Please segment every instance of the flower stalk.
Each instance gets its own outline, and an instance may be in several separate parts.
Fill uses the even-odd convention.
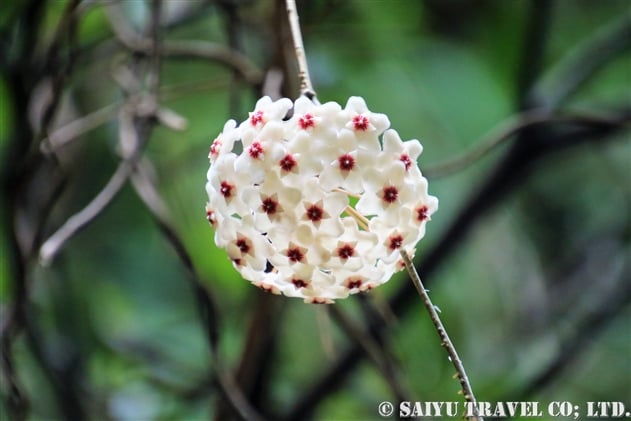
[[[300,81],[300,93],[316,103],[316,94],[313,88],[310,77],[308,67],[303,41],[301,33],[298,14],[295,0],[287,0],[286,4],[289,23],[297,60],[298,68],[298,73]]]
[[[475,397],[463,364],[440,318],[437,310],[430,298],[411,259],[405,251],[401,250],[401,256],[412,281],[418,292],[428,312],[441,341],[441,346],[445,348],[449,356],[449,359],[456,371],[456,378],[459,380],[465,400],[472,403],[473,408],[476,408],[476,415],[469,418],[478,421],[483,421],[483,418],[477,414],[477,406]]]

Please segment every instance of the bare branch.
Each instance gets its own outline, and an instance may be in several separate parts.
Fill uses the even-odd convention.
[[[160,230],[176,252],[188,274],[188,278],[195,294],[201,318],[205,326],[216,376],[223,392],[232,406],[243,419],[250,420],[261,420],[262,418],[247,400],[243,392],[236,381],[233,374],[226,369],[225,363],[220,359],[218,346],[219,342],[219,330],[217,312],[215,305],[216,301],[210,291],[199,276],[192,259],[178,234],[169,220],[168,208],[148,175],[150,162],[146,159],[139,164],[137,170],[132,175],[132,183],[139,196],[149,211]]]
[[[567,114],[551,114],[547,109],[533,109],[511,116],[497,125],[488,133],[473,143],[473,148],[461,155],[439,164],[424,169],[425,176],[429,178],[438,178],[454,174],[470,166],[521,131],[541,124],[564,123],[584,125],[599,124],[609,124],[618,126],[631,124],[631,120],[624,121],[610,116],[601,116],[594,114],[579,113]]]
[[[625,12],[622,17],[616,19],[604,25],[574,47],[545,74],[538,83],[534,85],[532,95],[540,104],[548,109],[554,109],[558,107],[601,69],[622,53],[631,49],[631,14]]]
[[[103,189],[99,193],[86,207],[76,214],[72,216],[51,236],[43,243],[40,249],[40,260],[42,265],[47,266],[49,265],[68,240],[91,222],[107,207],[120,191],[124,185],[131,172],[131,162],[124,161],[120,163],[117,169]]]
[[[354,322],[337,306],[328,306],[327,308],[335,321],[349,337],[358,343],[376,366],[391,389],[394,395],[398,401],[409,401],[411,395],[406,389],[393,363],[393,359],[389,352],[389,350],[384,344],[380,344],[372,337]]]
[[[574,363],[588,349],[588,345],[596,340],[598,334],[602,334],[605,328],[619,316],[628,306],[631,301],[631,285],[628,281],[631,275],[628,261],[626,261],[618,282],[619,288],[614,288],[598,304],[594,306],[592,311],[587,312],[572,330],[571,334],[563,338],[556,356],[546,365],[525,385],[518,391],[514,391],[509,395],[511,400],[526,400],[558,378],[560,374]],[[593,285],[598,285],[598,282],[589,282]]]
[[[165,58],[191,58],[218,62],[239,72],[245,81],[252,84],[262,83],[263,74],[245,55],[218,44],[205,41],[190,40],[188,41],[165,41],[161,47],[161,56]],[[148,54],[152,51],[152,41],[136,33],[131,26],[127,25],[127,21],[120,9],[120,5],[116,2],[107,3],[106,9],[110,24],[118,40],[127,48],[135,53]]]
[[[113,103],[101,108],[60,127],[54,131],[42,142],[41,147],[42,152],[46,153],[50,153],[57,150],[82,135],[106,123],[115,116],[119,104]]]
[[[483,418],[477,414],[477,409],[476,400],[463,364],[441,320],[439,315],[428,294],[407,252],[402,249],[400,253],[410,278],[430,315],[431,320],[441,340],[441,346],[445,348],[449,356],[450,361],[453,365],[456,371],[458,380],[459,380],[465,400],[473,404],[476,415],[468,418],[475,420],[483,421]]]
[[[298,14],[295,0],[287,0],[286,3],[288,18],[295,50],[299,73],[300,87],[300,93],[313,101],[317,101],[315,92],[310,78],[308,66],[301,33]]]

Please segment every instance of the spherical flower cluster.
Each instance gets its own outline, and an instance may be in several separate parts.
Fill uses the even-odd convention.
[[[264,290],[293,297],[300,297],[311,303],[325,303],[373,288],[388,281],[393,274],[403,268],[400,250],[413,254],[416,243],[424,236],[426,223],[438,206],[438,200],[427,193],[427,182],[416,164],[423,147],[418,140],[402,141],[396,131],[388,128],[390,123],[386,115],[370,112],[361,97],[351,97],[344,108],[334,102],[315,104],[304,96],[293,102],[285,98],[274,102],[267,96],[257,102],[254,112],[239,125],[233,120],[228,121],[210,148],[210,166],[206,188],[209,199],[206,208],[207,219],[215,230],[215,243],[226,250],[235,267],[243,277]]]

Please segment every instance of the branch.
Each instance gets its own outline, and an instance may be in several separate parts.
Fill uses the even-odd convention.
[[[69,218],[60,228],[43,243],[40,249],[40,261],[43,266],[49,266],[52,261],[68,240],[84,228],[98,216],[107,207],[120,191],[124,185],[131,172],[132,166],[130,162],[125,161],[120,163],[118,167],[108,182],[95,198],[82,210]]]
[[[30,146],[33,141],[33,131],[28,118],[29,104],[34,87],[28,80],[33,76],[32,53],[37,43],[37,34],[42,24],[45,10],[44,2],[32,0],[21,6],[21,10],[16,11],[17,19],[24,27],[29,28],[20,39],[9,40],[8,45],[15,50],[15,55],[3,54],[2,63],[6,71],[8,97],[14,108],[14,132],[7,146],[3,164],[0,168],[2,184],[2,197],[5,202],[5,211],[0,213],[3,231],[8,235],[6,257],[8,264],[11,296],[10,307],[3,316],[0,334],[0,343],[2,355],[1,366],[7,392],[6,409],[8,415],[19,421],[27,419],[30,404],[29,399],[20,382],[15,367],[13,355],[13,341],[24,327],[27,312],[29,292],[27,278],[26,257],[22,251],[18,237],[16,222],[19,211],[19,204],[29,175],[23,165],[28,159]]]
[[[631,285],[628,281],[631,277],[631,272],[627,261],[620,277],[619,288],[613,290],[597,305],[593,311],[589,311],[576,325],[572,330],[572,334],[563,340],[555,357],[536,375],[532,378],[530,382],[518,391],[511,394],[510,400],[525,400],[537,393],[554,381],[558,379],[561,374],[585,353],[589,344],[595,341],[598,334],[602,334],[607,325],[615,320],[628,306],[631,301]],[[592,285],[597,285],[597,279],[593,279]]]
[[[476,162],[523,130],[532,128],[541,124],[564,123],[580,125],[608,124],[616,126],[631,124],[631,120],[622,120],[614,117],[582,113],[564,114],[552,114],[547,110],[539,108],[522,112],[509,117],[501,122],[485,135],[473,143],[473,147],[468,151],[445,162],[424,169],[425,176],[430,179],[448,176],[456,173],[468,167]]]
[[[445,348],[449,356],[450,361],[453,365],[456,371],[457,377],[460,383],[465,400],[471,403],[475,409],[476,415],[469,418],[479,421],[483,421],[483,418],[477,414],[477,406],[475,397],[463,364],[442,322],[438,313],[429,296],[428,292],[425,288],[407,252],[403,250],[400,251],[401,256],[412,282],[430,315],[431,320],[441,340],[441,346]]]
[[[370,358],[392,390],[393,395],[399,401],[409,401],[411,395],[405,388],[394,366],[392,357],[389,353],[389,349],[383,344],[378,343],[376,339],[366,332],[349,318],[338,306],[332,305],[326,307],[340,328],[363,349],[363,352]]]
[[[104,124],[114,117],[119,106],[118,102],[104,106],[101,108],[64,125],[54,130],[41,144],[41,151],[44,153],[51,153],[58,150],[73,140],[86,133]]]
[[[235,379],[233,374],[226,369],[226,365],[219,356],[219,336],[218,313],[215,305],[217,301],[199,276],[192,259],[177,232],[169,221],[168,210],[156,187],[148,176],[147,168],[149,161],[145,159],[138,167],[137,171],[132,174],[132,183],[137,193],[150,213],[162,234],[172,246],[187,272],[187,277],[195,295],[199,313],[205,329],[211,352],[215,372],[221,389],[231,405],[244,420],[261,420],[262,418],[248,401]]]
[[[298,66],[298,74],[300,82],[300,93],[315,102],[317,101],[315,92],[312,85],[309,73],[307,61],[302,38],[299,22],[299,17],[297,11],[295,0],[287,0],[286,2],[288,18]]]
[[[539,78],[545,54],[547,35],[550,29],[552,14],[552,4],[551,0],[531,0],[528,20],[526,29],[524,35],[524,43],[521,56],[521,61],[517,75],[517,94],[518,102],[517,107],[521,110],[532,108],[534,104],[530,94],[533,83]]]
[[[161,44],[161,56],[165,58],[191,58],[218,62],[238,72],[247,83],[254,84],[262,83],[263,73],[244,55],[221,45],[205,41],[189,40],[187,41],[166,41]],[[148,55],[152,50],[152,41],[136,33],[128,23],[117,2],[109,2],[106,6],[107,15],[111,26],[118,41],[124,46],[136,54]]]
[[[533,96],[541,106],[551,109],[557,108],[601,69],[615,58],[631,48],[631,14],[625,13],[622,17],[610,22],[599,29],[578,44],[544,75],[538,83],[533,87]]]

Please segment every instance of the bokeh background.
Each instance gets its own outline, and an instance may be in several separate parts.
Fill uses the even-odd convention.
[[[425,311],[404,273],[372,292],[323,307],[263,293],[239,277],[224,252],[216,247],[204,213],[208,147],[228,118],[245,119],[261,94],[298,96],[295,60],[282,1],[125,0],[121,1],[12,0],[0,5],[0,144],[2,183],[0,275],[0,315],[2,319],[2,419],[63,420],[177,420],[232,419],[257,413],[268,419],[381,420],[376,407],[383,400],[462,401],[452,368]],[[628,0],[424,0],[299,0],[298,4],[308,61],[319,100],[345,103],[348,96],[362,95],[372,111],[386,113],[403,139],[419,138],[425,147],[419,163],[441,205],[417,250],[416,265],[462,358],[479,401],[507,401],[571,401],[584,415],[587,401],[621,401],[631,408],[631,282],[629,262],[631,179],[631,13]],[[102,193],[112,193],[76,233],[42,260],[42,245]]]

